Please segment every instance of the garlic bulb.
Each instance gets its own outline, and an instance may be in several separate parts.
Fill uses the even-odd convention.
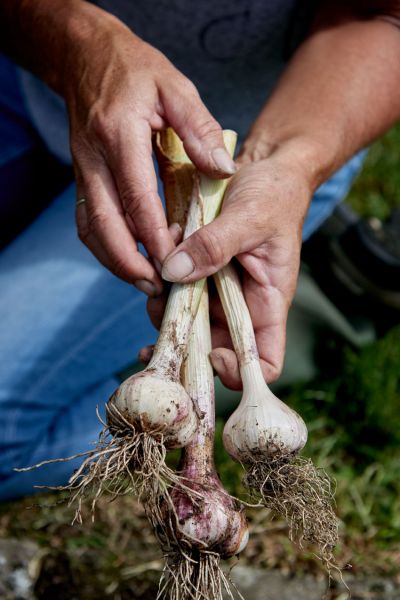
[[[305,423],[300,416],[281,401],[270,391],[264,379],[259,360],[251,318],[244,298],[239,279],[232,265],[227,265],[214,276],[218,291],[227,320],[233,343],[238,359],[243,385],[243,395],[239,406],[226,423],[223,435],[224,445],[228,453],[236,460],[244,464],[252,463],[278,454],[285,455],[296,453],[303,448],[307,440],[307,431]]]
[[[243,396],[239,406],[230,417],[225,426],[223,435],[224,445],[228,453],[237,461],[246,464],[275,454],[288,455],[299,452],[307,442],[307,430],[303,419],[274,395],[265,382],[259,362],[254,361],[240,367],[243,383]]]
[[[196,431],[198,420],[192,401],[178,381],[168,380],[160,373],[149,373],[146,368],[142,373],[132,376],[121,385],[110,399],[109,403],[114,405],[122,416],[139,431],[146,432],[156,437],[162,433],[165,446],[169,448],[182,447],[188,443]],[[109,428],[113,431],[112,416]]]
[[[180,381],[180,369],[185,355],[188,338],[198,304],[196,284],[176,285],[171,290],[164,316],[159,337],[150,363],[143,371],[130,377],[120,385],[109,401],[127,421],[143,432],[147,432],[156,437],[162,433],[164,445],[169,448],[185,446],[194,435],[198,424],[198,417],[192,401]]]
[[[223,436],[225,448],[231,456],[245,467],[246,473],[243,482],[251,496],[274,514],[284,517],[288,524],[289,538],[302,546],[305,541],[316,547],[320,558],[329,570],[338,567],[332,552],[338,541],[338,520],[333,509],[333,494],[330,479],[324,471],[315,467],[311,460],[297,455],[307,442],[307,431],[305,423],[298,414],[283,403],[270,391],[264,380],[260,364],[251,320],[238,277],[232,266],[228,265],[215,278],[238,359],[243,385],[243,396],[239,406],[231,416],[225,426]]]
[[[248,530],[243,507],[224,490],[215,469],[214,458],[215,413],[213,372],[208,357],[211,347],[207,287],[205,287],[189,340],[187,358],[184,363],[183,376],[186,390],[194,402],[200,418],[198,428],[194,437],[184,449],[179,470],[180,479],[163,499],[162,509],[153,513],[152,522],[156,533],[166,553],[166,562],[156,600],[200,600],[206,598],[210,600],[222,600],[224,588],[231,598],[230,582],[220,567],[220,558],[237,554],[246,546],[248,539]],[[184,150],[183,145],[170,128],[158,135],[156,148],[165,195],[169,222],[177,222],[181,224],[186,220],[187,198],[193,187],[194,168]],[[225,144],[233,152],[233,134],[229,133],[231,142],[224,131]],[[204,224],[210,222],[210,212],[204,210]]]
[[[247,544],[249,537],[244,511],[225,491],[217,475],[214,471],[207,478],[203,484],[196,482],[190,483],[190,488],[202,497],[197,496],[190,498],[182,491],[171,494],[179,525],[176,529],[175,534],[178,540],[189,541],[191,545],[199,550],[205,550],[217,552],[223,558],[227,558],[243,551]],[[182,477],[189,480],[188,473],[184,468],[182,472]]]

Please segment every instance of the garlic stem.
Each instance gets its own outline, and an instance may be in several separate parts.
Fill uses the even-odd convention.
[[[298,414],[283,403],[273,394],[265,382],[260,363],[250,314],[242,290],[239,278],[232,265],[227,265],[214,276],[218,291],[227,320],[234,348],[238,359],[243,385],[243,394],[241,402],[226,424],[224,430],[224,443],[227,450],[234,459],[245,464],[260,460],[262,456],[270,457],[279,453],[285,455],[296,453],[305,445],[307,438],[307,430],[304,422]]]

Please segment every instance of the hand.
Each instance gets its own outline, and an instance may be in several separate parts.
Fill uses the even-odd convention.
[[[225,177],[235,172],[235,165],[225,149],[221,129],[203,104],[193,84],[180,73],[161,53],[138,38],[116,18],[94,7],[90,7],[96,16],[95,26],[87,31],[80,29],[68,59],[63,92],[70,116],[71,144],[76,176],[78,198],[85,198],[86,202],[78,205],[76,214],[79,237],[105,266],[118,276],[150,295],[158,295],[162,289],[162,280],[151,262],[138,252],[138,241],[143,244],[150,258],[162,262],[174,247],[173,238],[168,230],[165,216],[157,190],[157,182],[152,159],[152,132],[162,129],[167,123],[173,127],[183,141],[187,153],[199,169],[212,177]]]
[[[227,263],[235,256],[241,267],[241,275],[245,297],[252,317],[263,371],[267,381],[273,381],[279,376],[283,364],[287,313],[295,290],[299,264],[302,225],[312,192],[306,171],[295,157],[295,153],[278,150],[266,159],[252,161],[250,155],[244,155],[237,161],[241,168],[230,181],[220,216],[211,224],[201,229],[179,245],[168,257],[163,266],[163,276],[170,281],[193,281],[214,273]],[[221,305],[213,298],[211,302],[211,314],[213,341],[212,363],[224,384],[234,389],[240,388],[241,384],[237,360],[233,350]],[[160,301],[149,300],[150,317],[157,323],[160,317]],[[182,260],[183,251],[187,256]]]

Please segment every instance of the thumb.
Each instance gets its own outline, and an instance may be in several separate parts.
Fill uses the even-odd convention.
[[[184,282],[195,281],[213,274],[219,270],[229,262],[232,257],[248,249],[248,227],[242,225],[231,215],[222,214],[210,224],[201,228],[184,241],[172,252],[168,256],[164,262],[161,276],[166,280],[172,282]]]
[[[174,95],[168,94],[163,100],[167,119],[182,141],[186,152],[191,160],[200,171],[213,178],[222,178],[227,177],[235,173],[237,169],[235,164],[224,144],[222,128],[204,105],[194,85],[190,82],[185,82],[179,93]]]

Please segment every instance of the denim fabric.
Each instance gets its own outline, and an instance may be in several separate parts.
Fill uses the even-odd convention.
[[[95,412],[97,403],[101,407],[118,384],[117,373],[135,359],[141,346],[154,342],[155,332],[146,315],[146,298],[132,286],[120,281],[104,269],[77,239],[74,221],[75,190],[71,185],[38,219],[1,253],[0,258],[0,399],[0,415],[2,426],[0,441],[0,499],[30,493],[32,483],[60,484],[65,481],[73,465],[61,464],[41,469],[35,473],[12,474],[11,468],[25,466],[45,459],[83,451],[96,439],[99,427]]]
[[[133,287],[117,279],[104,269],[77,239],[74,220],[75,189],[72,184],[16,239],[0,255],[0,421],[2,425],[0,436],[0,501],[31,493],[33,485],[59,485],[66,482],[76,463],[57,463],[28,473],[14,473],[12,467],[22,467],[51,458],[62,457],[87,450],[96,439],[100,428],[96,415],[96,405],[103,413],[106,400],[118,384],[118,372],[134,361],[141,346],[154,342],[156,334],[146,315],[146,298]],[[358,155],[317,191],[304,227],[304,236],[308,237],[332,211],[335,205],[343,199],[362,163],[362,155]],[[27,142],[21,120],[16,117],[22,106],[16,106],[16,114],[11,119],[12,97],[4,98],[5,83],[0,100],[0,133],[7,132],[0,141],[2,164],[25,151]]]
[[[308,239],[332,213],[336,205],[340,203],[346,196],[350,189],[354,179],[361,170],[368,151],[365,149],[355,155],[346,163],[329,179],[318,188],[313,197],[303,228],[303,241]]]

